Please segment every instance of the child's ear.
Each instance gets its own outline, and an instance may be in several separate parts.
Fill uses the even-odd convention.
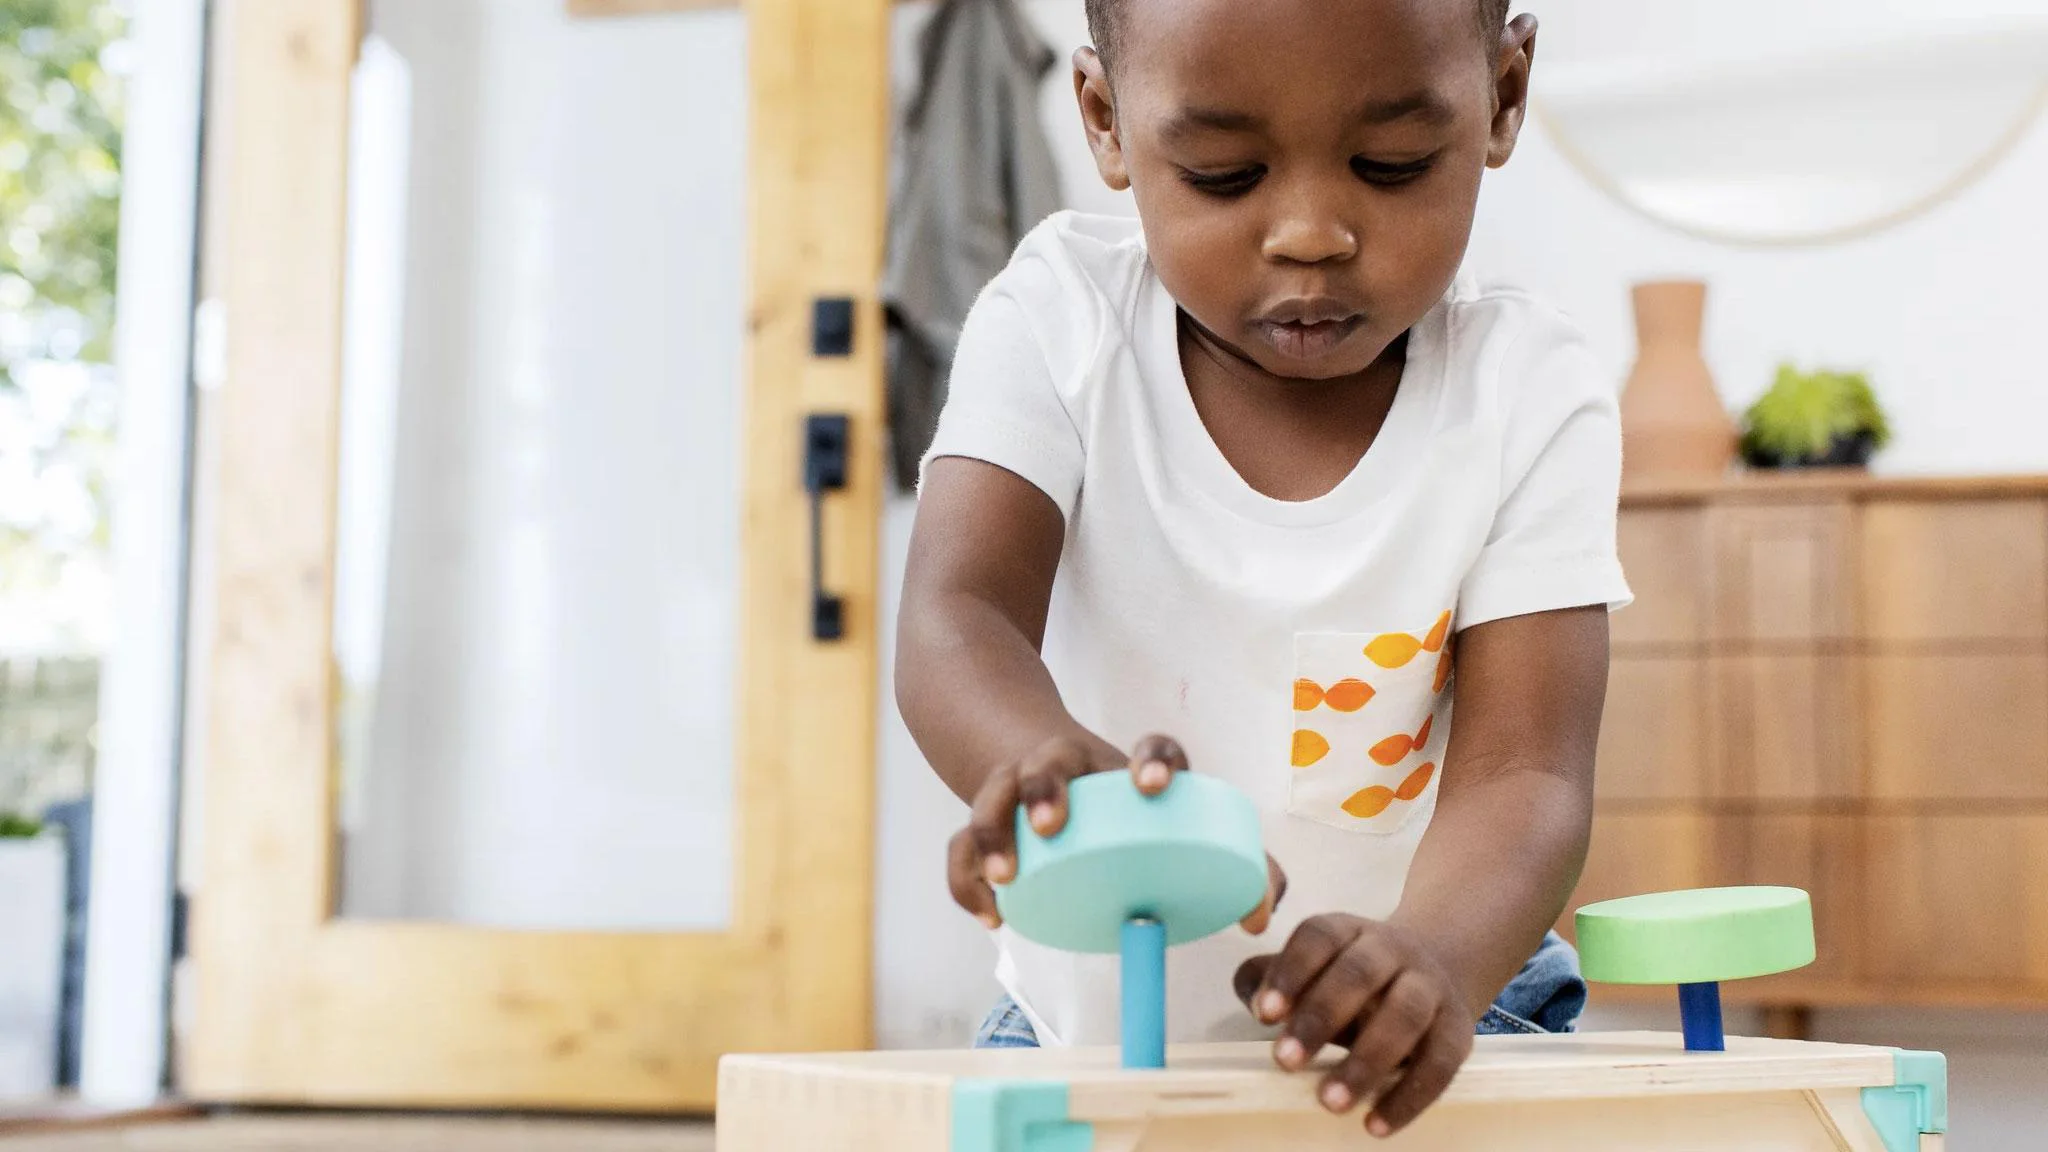
[[[1511,157],[1526,115],[1538,26],[1535,15],[1524,13],[1515,17],[1503,30],[1495,58],[1495,110],[1491,125],[1487,162],[1489,167],[1501,167]]]
[[[1106,69],[1095,48],[1085,46],[1076,50],[1073,59],[1075,89],[1086,135],[1101,178],[1111,190],[1122,191],[1130,188],[1128,167],[1118,134],[1113,99]]]

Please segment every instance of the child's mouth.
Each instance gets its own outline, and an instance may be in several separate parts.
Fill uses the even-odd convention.
[[[1354,333],[1363,322],[1363,317],[1353,316],[1348,318],[1313,321],[1296,320],[1286,321],[1264,321],[1258,326],[1266,342],[1283,357],[1298,360],[1313,360],[1322,358],[1332,352]]]

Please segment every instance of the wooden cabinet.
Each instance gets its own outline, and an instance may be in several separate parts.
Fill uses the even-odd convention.
[[[2048,1005],[2048,827],[2048,478],[1883,479],[1849,473],[1807,474],[1624,493],[1619,543],[1637,603],[1614,619],[1614,657],[1599,753],[1595,834],[1574,904],[1664,888],[1730,884],[1791,884],[1813,893],[1820,959],[1805,971],[1727,986],[1730,999],[1772,1005],[1901,1003]]]
[[[1712,795],[1718,799],[1806,800],[1852,798],[1859,792],[1856,711],[1851,661],[1839,655],[1809,651],[1709,655],[1705,659],[1709,681],[1708,745],[1712,755]]]
[[[1979,987],[1998,998],[2048,1000],[2048,899],[2040,880],[2048,866],[2048,814],[1877,815],[1866,819],[1867,898],[1862,913],[1862,946],[1871,975],[1904,988]]]
[[[1779,505],[1715,507],[1706,512],[1712,546],[1711,639],[1724,643],[1806,642],[1844,637],[1850,632],[1854,577],[1847,544],[1852,525],[1849,506],[1839,501]]]
[[[1864,699],[1869,718],[1864,728],[1868,792],[1873,799],[1940,806],[1955,801],[2048,801],[2048,672],[2048,651],[1928,652],[1887,651],[1862,657]]]
[[[1879,501],[1866,506],[1862,516],[1861,562],[1864,602],[1858,634],[1875,641],[2041,640],[2048,637],[2048,516],[2040,499]]]
[[[1703,637],[1707,615],[1708,547],[1704,512],[1696,508],[1645,508],[1621,517],[1618,528],[1618,548],[1629,561],[1628,576],[1638,601],[1629,610],[1613,617],[1613,636],[1617,644],[1634,646],[1695,644]]]
[[[1596,795],[1607,800],[1680,800],[1706,797],[1708,775],[1706,666],[1702,660],[1682,656],[1615,655],[1611,664],[1597,760]]]

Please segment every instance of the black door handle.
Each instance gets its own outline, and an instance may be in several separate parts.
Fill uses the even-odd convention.
[[[845,488],[849,431],[849,416],[837,413],[815,413],[806,416],[804,426],[803,482],[810,499],[811,566],[811,627],[814,640],[835,642],[843,636],[844,601],[841,597],[827,593],[824,588],[822,566],[822,529],[824,493]]]

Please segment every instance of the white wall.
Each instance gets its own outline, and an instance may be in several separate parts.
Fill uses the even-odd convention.
[[[1870,239],[1828,248],[1763,251],[1711,246],[1652,225],[1606,198],[1566,164],[1539,125],[1531,125],[1513,162],[1486,183],[1469,262],[1479,273],[1515,278],[1546,294],[1579,319],[1618,388],[1634,352],[1627,286],[1634,278],[1678,274],[1711,282],[1706,353],[1731,408],[1748,403],[1782,357],[1867,368],[1893,418],[1897,439],[1878,467],[1912,472],[2048,471],[2048,370],[2033,334],[2048,311],[2048,123],[2043,123],[1984,181],[1929,215]],[[877,996],[881,1039],[889,1045],[959,1044],[995,994],[987,975],[992,952],[977,925],[953,910],[941,874],[943,842],[965,814],[925,766],[886,698],[882,727]],[[1955,1147],[1972,1151],[2039,1149],[2048,1122],[2048,1014],[1857,1010],[1817,1013],[1820,1037],[1944,1050],[1951,1060]],[[1106,191],[1093,174],[1064,72],[1045,85],[1045,118],[1072,207],[1129,213],[1129,197]],[[1080,0],[1025,0],[1027,10],[1063,56],[1086,38]],[[885,599],[894,607],[911,513],[908,501],[896,501],[885,526]],[[1676,1025],[1674,1011],[1596,1011],[1588,1025]],[[929,8],[917,4],[899,17],[899,79],[911,31]],[[1935,0],[1893,0],[1879,8],[1909,16],[1938,10]],[[1634,18],[1684,20],[1680,6],[1637,5]],[[1754,1018],[1735,1012],[1730,1023],[1755,1030]]]

